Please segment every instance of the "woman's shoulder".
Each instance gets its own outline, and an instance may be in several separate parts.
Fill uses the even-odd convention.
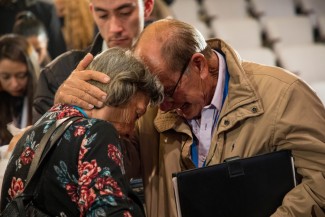
[[[90,132],[91,133],[93,133],[100,134],[101,139],[102,138],[109,138],[113,137],[114,139],[119,137],[116,129],[113,125],[112,123],[100,119],[90,118],[89,119],[85,119],[81,120],[80,124],[86,126]]]

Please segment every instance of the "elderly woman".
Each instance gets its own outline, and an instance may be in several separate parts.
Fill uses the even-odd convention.
[[[144,66],[127,51],[116,48],[111,48],[96,57],[89,67],[93,70],[100,71],[110,76],[111,80],[110,84],[103,84],[93,81],[89,81],[107,93],[106,105],[102,108],[87,111],[75,106],[58,104],[53,107],[30,129],[25,133],[17,144],[7,168],[2,189],[1,207],[2,211],[7,203],[11,201],[17,194],[23,190],[27,173],[34,156],[37,145],[44,134],[44,130],[56,120],[71,116],[79,116],[83,118],[72,124],[58,141],[57,146],[48,158],[38,186],[40,191],[34,202],[39,209],[52,216],[143,216],[142,205],[131,190],[125,177],[125,171],[123,163],[123,148],[119,138],[131,136],[136,120],[145,113],[149,102],[153,104],[161,103],[163,96],[163,88],[156,78],[150,74]]]

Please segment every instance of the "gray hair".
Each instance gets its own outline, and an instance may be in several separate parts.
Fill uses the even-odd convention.
[[[129,102],[134,94],[139,91],[143,92],[149,96],[151,105],[156,105],[162,102],[163,98],[163,87],[157,77],[151,74],[147,68],[138,60],[133,56],[131,52],[121,48],[111,48],[96,56],[87,69],[95,70],[104,73],[110,77],[110,82],[107,84],[92,80],[87,82],[99,88],[103,91],[107,93],[107,98],[104,104],[111,106],[117,106],[125,104]]]

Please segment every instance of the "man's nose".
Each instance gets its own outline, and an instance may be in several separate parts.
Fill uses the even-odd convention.
[[[123,29],[122,23],[119,17],[115,16],[112,16],[110,22],[110,31],[113,32],[121,32]]]

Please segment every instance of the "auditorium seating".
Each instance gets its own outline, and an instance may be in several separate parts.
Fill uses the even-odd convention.
[[[325,81],[325,55],[325,0],[199,0],[174,0],[172,7],[176,18],[192,24],[198,28],[203,34],[207,38],[215,36],[220,38],[231,44],[243,59],[269,65],[276,65],[287,69],[300,76],[309,84],[321,81]]]

